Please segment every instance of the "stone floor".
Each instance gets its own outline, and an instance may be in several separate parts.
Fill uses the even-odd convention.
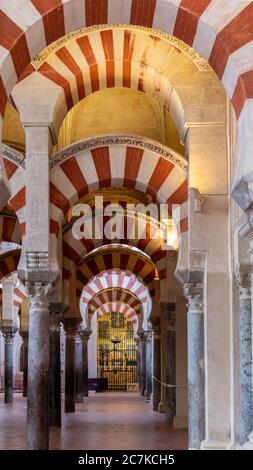
[[[63,414],[62,429],[52,429],[50,437],[50,448],[52,449],[113,450],[122,449],[127,450],[148,449],[152,450],[187,449],[187,431],[168,429],[164,421],[164,415],[153,412],[150,404],[146,403],[145,399],[134,393],[115,392],[113,393],[104,393],[86,398],[83,404],[76,404],[76,413]],[[19,394],[14,394],[14,405],[4,405],[3,400],[3,394],[0,394],[0,450],[26,449],[26,400]]]

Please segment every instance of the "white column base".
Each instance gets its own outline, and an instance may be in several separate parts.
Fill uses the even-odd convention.
[[[188,416],[184,416],[176,415],[173,420],[173,428],[176,429],[188,429]]]
[[[223,441],[213,440],[209,440],[205,439],[207,440],[202,441],[201,446],[201,450],[234,450],[235,448],[234,444],[231,443],[231,441]]]
[[[240,447],[240,450],[253,450],[253,431],[248,437],[249,440]]]

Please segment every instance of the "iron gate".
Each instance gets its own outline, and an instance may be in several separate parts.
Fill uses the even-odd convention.
[[[125,317],[122,313],[115,312],[102,316],[97,322],[97,368],[98,378],[106,378],[108,381],[108,390],[127,390],[127,385],[131,383],[136,383],[137,377],[137,353],[136,344],[133,337],[133,325],[131,321],[126,321]]]

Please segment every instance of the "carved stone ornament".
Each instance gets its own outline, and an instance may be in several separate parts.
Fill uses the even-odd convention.
[[[251,274],[247,273],[237,273],[236,278],[237,286],[241,300],[243,298],[250,298],[251,296]]]
[[[49,269],[49,256],[48,252],[30,252],[26,251],[26,268],[29,270],[33,270],[40,271],[40,270],[44,271]]]
[[[15,331],[11,331],[5,332],[7,331],[2,331],[2,333],[4,340],[6,344],[12,344],[14,342],[15,334],[17,330]]]
[[[25,169],[25,156],[20,153],[12,148],[5,144],[2,144],[2,150],[3,156],[23,169]]]
[[[92,334],[92,330],[86,327],[83,331],[82,329],[82,338],[83,342],[88,342],[89,339],[91,334]]]
[[[186,172],[188,167],[187,161],[181,156],[172,150],[158,143],[148,139],[144,139],[138,136],[120,135],[109,135],[101,136],[96,138],[86,139],[71,145],[65,149],[55,154],[50,161],[50,168],[57,166],[65,160],[77,154],[91,149],[105,146],[118,145],[134,146],[158,154],[162,156],[175,165],[179,167]]]
[[[51,288],[51,284],[49,283],[45,284],[41,282],[36,282],[32,283],[30,282],[26,282],[25,285],[26,292],[27,294],[30,298],[30,308],[33,309],[48,309],[48,297],[47,297],[49,293]]]
[[[137,335],[139,336],[140,340],[140,341],[144,341],[146,340],[145,333],[144,329],[141,327],[139,329],[138,327]]]
[[[185,297],[187,298],[188,302],[188,311],[191,312],[196,312],[203,313],[204,307],[204,288],[203,284],[196,284],[186,283],[183,288]]]
[[[56,51],[65,45],[70,41],[81,37],[91,32],[112,29],[135,30],[139,30],[151,35],[155,36],[163,40],[183,53],[193,62],[198,70],[202,72],[207,72],[212,71],[212,69],[208,62],[197,52],[183,41],[174,36],[156,29],[138,25],[120,24],[103,24],[101,25],[96,25],[85,28],[82,28],[76,31],[71,32],[52,43],[34,58],[32,62],[36,70],[47,60],[48,56]]]

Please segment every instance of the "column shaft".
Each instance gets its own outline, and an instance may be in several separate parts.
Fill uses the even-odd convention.
[[[167,350],[168,358],[167,381],[168,385],[166,395],[166,420],[169,425],[173,424],[173,420],[176,413],[176,390],[175,386],[176,382],[176,359],[175,348],[176,344],[175,339],[175,326],[171,325],[172,326],[168,326],[167,335],[167,342],[168,352]]]
[[[136,339],[136,359],[137,363],[136,370],[136,381],[139,385],[139,391],[141,387],[140,382],[140,340],[138,339]]]
[[[188,377],[188,388],[189,438],[189,449],[199,449],[205,437],[205,383],[204,360],[204,322],[203,299],[203,287],[190,286],[186,289],[188,298]]]
[[[146,392],[147,400],[150,400],[152,392],[152,327],[149,327],[147,334],[146,345]]]
[[[83,347],[82,340],[80,336],[80,334],[77,334],[75,338],[75,402],[83,402]]]
[[[153,409],[154,411],[158,411],[159,404],[161,400],[161,347],[160,336],[155,333],[153,336]]]
[[[75,412],[75,335],[66,333],[66,337],[65,360],[65,412]]]
[[[55,328],[50,326],[50,358],[49,375],[50,379],[49,410],[49,418],[51,427],[61,427],[61,365],[60,342],[60,328],[56,326]]]
[[[142,396],[146,395],[145,394],[146,386],[146,340],[145,338],[141,338],[140,345],[140,391]]]
[[[23,336],[22,335],[23,341],[23,348],[24,346],[23,355],[23,397],[27,397],[27,389],[28,371],[28,332],[26,338]]]
[[[239,295],[240,307],[240,444],[244,444],[253,429],[253,407],[252,384],[252,317],[251,294],[250,286],[245,286],[241,282]]]
[[[49,314],[48,305],[46,300],[47,288],[38,282],[31,287],[30,315],[29,320],[29,334],[28,357],[28,388],[27,411],[27,437],[29,450],[47,450],[49,446],[49,415],[48,411],[49,407]]]
[[[5,342],[5,391],[4,402],[7,403],[13,403],[13,345],[14,337],[15,333],[9,332],[10,333],[4,332],[3,333],[3,334]]]
[[[83,334],[83,339],[82,343],[83,347],[83,396],[86,397],[88,396],[88,339]]]

